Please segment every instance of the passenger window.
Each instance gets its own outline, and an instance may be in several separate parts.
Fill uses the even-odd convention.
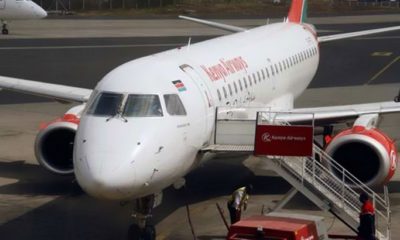
[[[236,82],[233,82],[234,88],[236,95],[238,92],[238,90]]]
[[[265,76],[265,72],[263,68],[261,71],[262,75],[262,79],[265,80],[266,79]]]
[[[229,83],[228,86],[230,96],[232,96],[233,95],[231,86]]]
[[[242,83],[240,79],[238,80],[239,84],[240,91],[243,91]]]
[[[227,97],[227,93],[225,87],[223,87],[224,96],[225,100]]]
[[[218,98],[221,102],[222,99],[221,94],[218,88],[217,92]]]
[[[276,73],[280,73],[279,72],[277,65],[278,64],[274,64]]]
[[[270,67],[272,76],[276,75],[275,74],[273,66],[271,65]]]
[[[286,63],[287,62],[283,61],[283,64],[285,71],[287,67],[286,68]]]
[[[250,86],[252,86],[252,82],[250,74],[248,77],[249,85]]]
[[[259,71],[257,71],[257,73],[258,81],[261,82],[261,76]]]
[[[176,94],[167,94],[163,96],[165,101],[167,111],[171,116],[184,115],[186,115],[186,111],[178,95]]]
[[[257,84],[256,76],[254,72],[252,75],[254,83],[255,84]]]
[[[243,80],[246,90],[248,88],[248,84],[247,83],[246,78],[243,78]]]
[[[87,114],[99,116],[113,116],[117,114],[120,110],[123,97],[123,94],[111,93],[110,93],[105,92],[98,94],[90,107],[87,112]]]
[[[268,67],[265,68],[268,79],[269,77],[270,79],[270,74],[268,68]]]
[[[283,70],[281,62],[279,62],[279,67],[281,73]]]
[[[128,117],[159,117],[163,116],[163,114],[160,102],[158,95],[131,94],[130,94],[127,99],[124,109],[123,114],[123,116]]]
[[[288,69],[290,67],[289,62],[289,60],[287,59],[285,59],[286,65]]]

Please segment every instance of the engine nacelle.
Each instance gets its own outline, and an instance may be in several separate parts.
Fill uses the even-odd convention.
[[[79,123],[79,119],[76,115],[67,113],[61,118],[49,124],[42,125],[41,129],[36,138],[35,145],[35,154],[39,163],[48,170],[54,173],[62,175],[70,175],[74,173],[73,160],[74,139]]]
[[[363,126],[355,126],[352,128],[344,131],[335,136],[329,143],[325,151],[335,160],[356,177],[368,186],[380,186],[388,182],[394,174],[397,166],[398,157],[396,147],[393,140],[389,138],[386,134],[375,128],[367,128]],[[334,170],[332,170],[340,179],[342,174]]]

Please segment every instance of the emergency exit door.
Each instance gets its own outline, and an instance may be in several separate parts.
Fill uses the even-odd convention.
[[[5,8],[5,3],[6,5],[5,1],[7,0],[0,0],[0,10]]]

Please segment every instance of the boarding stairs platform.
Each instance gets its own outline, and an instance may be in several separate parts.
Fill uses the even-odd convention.
[[[290,200],[297,191],[302,193],[306,197],[323,210],[330,212],[356,233],[359,223],[359,215],[361,204],[358,199],[360,191],[368,194],[375,207],[376,237],[381,240],[391,240],[390,227],[390,205],[387,188],[385,190],[382,196],[374,191],[364,184],[339,164],[314,143],[312,157],[261,156],[255,157],[259,159],[258,170],[273,171],[277,173],[293,186],[293,191],[289,191],[286,201]],[[253,155],[254,146],[255,132],[256,126],[261,124],[286,125],[290,124],[279,117],[279,113],[273,113],[265,109],[261,109],[219,108],[216,113],[215,130],[213,139],[214,143],[204,149],[205,151],[218,152],[246,152]]]

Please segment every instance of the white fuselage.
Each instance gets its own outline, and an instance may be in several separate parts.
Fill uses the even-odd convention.
[[[149,94],[158,96],[162,107],[162,114],[152,117],[100,116],[84,112],[75,138],[74,159],[75,173],[78,181],[84,190],[95,197],[118,200],[132,199],[159,192],[185,175],[199,163],[203,156],[198,151],[210,143],[215,120],[216,106],[245,106],[270,107],[277,110],[285,110],[293,108],[293,100],[304,91],[316,73],[319,61],[319,50],[315,34],[308,26],[291,23],[279,23],[260,27],[244,32],[222,37],[138,59],[127,63],[113,70],[100,81],[87,105],[89,110],[99,93],[118,93],[123,95],[125,100],[129,94]],[[179,116],[172,114],[170,108],[166,106],[166,95],[178,95],[187,113]]]
[[[32,1],[28,0],[0,0],[0,20],[34,19],[38,19],[43,18],[47,16],[47,12],[44,10],[42,8]]]

